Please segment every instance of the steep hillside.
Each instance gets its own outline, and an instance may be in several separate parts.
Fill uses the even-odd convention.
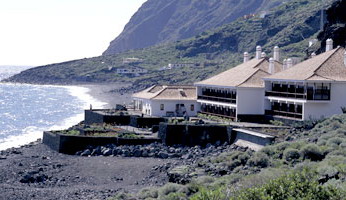
[[[336,2],[327,10],[327,22],[324,27],[324,30],[318,35],[318,39],[324,42],[322,42],[322,46],[324,46],[326,39],[331,38],[334,40],[334,45],[336,46],[340,45],[341,46],[346,46],[346,17],[345,13],[346,7],[346,2],[345,0],[341,0]],[[324,50],[322,47],[319,51],[320,52]]]
[[[131,19],[124,29],[122,33],[114,40],[110,44],[104,55],[110,55],[132,49],[142,48],[161,43],[165,43],[188,38],[207,30],[229,23],[240,17],[271,8],[280,4],[283,0],[222,0],[224,1],[216,0],[148,0]]]
[[[291,2],[284,4],[274,9],[264,18],[257,16],[247,19],[241,18],[229,24],[212,31],[205,32],[192,38],[182,41],[168,44],[158,45],[142,49],[134,50],[119,54],[72,61],[44,66],[28,70],[10,78],[8,81],[31,83],[38,83],[65,84],[91,82],[97,83],[104,82],[125,82],[134,84],[131,90],[138,90],[153,84],[185,84],[204,79],[238,64],[242,61],[242,55],[244,51],[248,51],[253,54],[256,45],[263,45],[264,50],[270,55],[272,49],[276,44],[281,47],[283,58],[292,57],[298,57],[303,59],[307,56],[307,52],[315,51],[319,44],[315,45],[313,49],[307,49],[309,40],[316,37],[320,29],[321,5],[318,0],[295,0]],[[117,74],[116,70],[120,68],[132,69],[137,67],[148,70],[148,72],[139,76]],[[162,66],[167,66],[169,63],[194,63],[194,66],[189,66],[168,70],[163,70]],[[123,58],[134,58],[142,59],[142,63],[123,63]],[[337,0],[327,0],[327,7]]]

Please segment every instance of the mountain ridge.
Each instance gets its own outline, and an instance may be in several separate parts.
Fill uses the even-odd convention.
[[[43,66],[25,71],[8,79],[7,81],[41,84],[70,84],[93,83],[109,83],[120,82],[133,84],[128,90],[135,91],[145,88],[154,84],[190,84],[217,74],[241,63],[244,51],[248,51],[252,56],[256,45],[261,45],[269,57],[274,46],[280,45],[282,58],[295,57],[303,60],[319,48],[321,42],[317,42],[314,46],[308,48],[309,39],[315,39],[320,31],[321,9],[320,1],[296,0],[289,3],[276,7],[264,18],[257,16],[252,16],[248,18],[241,18],[229,24],[207,31],[188,39],[168,44],[161,44],[146,48],[128,51],[118,54],[71,61]],[[117,69],[125,68],[129,69],[136,67],[148,70],[148,72],[139,76],[116,73]],[[193,67],[188,66],[170,70],[161,70],[170,63],[195,63]],[[134,57],[144,60],[139,64],[124,64],[122,59]],[[329,4],[323,7],[328,8],[335,0],[328,0]]]
[[[268,0],[252,0],[248,1],[242,0],[225,0],[221,1],[217,0],[192,0],[188,1],[184,0],[149,0],[143,4],[126,25],[122,33],[112,41],[103,55],[110,55],[133,49],[143,48],[157,44],[166,43],[188,38],[207,30],[232,22],[238,18],[280,5],[283,1],[277,0],[272,1]]]

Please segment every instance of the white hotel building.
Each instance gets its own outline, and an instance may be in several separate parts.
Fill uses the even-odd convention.
[[[201,113],[210,115],[214,115],[235,120],[242,121],[261,115],[262,117],[264,114],[264,82],[262,78],[281,71],[282,69],[282,65],[279,61],[279,47],[274,47],[274,58],[268,59],[262,51],[261,47],[259,45],[256,49],[256,58],[249,60],[249,55],[246,51],[244,54],[244,63],[230,69],[208,79],[195,83],[197,87],[197,101],[200,105]]]
[[[136,106],[141,109],[143,113],[157,116],[180,115],[182,106],[188,113],[189,116],[194,116],[199,112],[204,114],[213,115],[240,121],[254,121],[265,118],[270,119],[309,120],[314,120],[342,113],[342,108],[346,108],[346,55],[345,48],[341,47],[333,48],[333,41],[328,38],[325,52],[317,56],[313,55],[311,58],[293,66],[291,59],[284,60],[282,65],[280,62],[279,47],[274,47],[274,57],[268,59],[262,51],[260,45],[256,49],[256,54],[255,58],[250,60],[247,52],[244,53],[244,62],[239,65],[219,74],[205,80],[195,83],[196,89],[189,86],[182,88],[171,86],[154,86],[132,96],[137,101]]]
[[[299,120],[314,120],[342,113],[341,107],[346,107],[346,58],[345,49],[341,47],[333,49],[333,41],[329,38],[327,41],[326,52],[311,58],[283,71],[264,78],[265,82],[265,96],[264,107],[266,111],[265,114],[271,116]]]

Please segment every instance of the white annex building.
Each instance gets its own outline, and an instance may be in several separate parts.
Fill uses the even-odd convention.
[[[197,116],[197,112],[199,111],[196,99],[196,87],[192,86],[174,86],[156,85],[137,93],[133,94],[132,97],[134,101],[135,110],[140,110],[143,114],[151,116],[156,116],[160,117],[169,116],[173,117],[175,116],[179,117],[186,116]]]
[[[265,82],[265,105],[266,114],[274,116],[299,120],[316,120],[336,114],[342,114],[341,108],[346,106],[346,58],[345,49],[341,47],[333,48],[333,41],[328,39],[325,53],[320,54],[283,71],[268,77],[264,78]]]
[[[197,87],[197,96],[198,94],[197,102],[200,103],[201,109],[201,113],[210,115],[214,115],[235,120],[246,120],[246,118],[253,117],[260,115],[264,116],[264,82],[262,78],[278,72],[282,71],[282,65],[279,61],[279,47],[274,47],[274,58],[268,59],[262,51],[261,47],[257,45],[256,52],[256,57],[250,60],[247,52],[244,53],[244,62],[239,65],[217,75],[205,80],[195,83]]]

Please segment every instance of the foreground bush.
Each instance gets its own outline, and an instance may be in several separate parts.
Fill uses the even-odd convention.
[[[344,192],[334,187],[330,186],[323,186],[318,183],[316,174],[305,170],[303,172],[295,173],[283,176],[277,179],[271,181],[265,185],[253,188],[246,189],[241,191],[237,194],[229,199],[234,200],[260,200],[275,199],[279,200],[290,199],[295,199],[308,200],[315,199],[332,200],[343,199]]]
[[[319,161],[323,159],[324,157],[324,156],[319,146],[318,146],[314,144],[307,144],[301,151],[302,155],[304,159],[310,159],[312,161]]]
[[[197,200],[211,200],[216,199],[221,200],[225,199],[238,200],[266,200],[273,199],[277,200],[294,199],[307,200],[316,199],[331,200],[335,200],[344,199],[345,192],[332,186],[323,186],[318,183],[317,174],[314,172],[303,170],[304,171],[282,176],[267,183],[261,186],[253,187],[249,188],[236,192],[233,194],[229,194],[226,189],[222,188],[214,190],[202,190],[190,199]]]

